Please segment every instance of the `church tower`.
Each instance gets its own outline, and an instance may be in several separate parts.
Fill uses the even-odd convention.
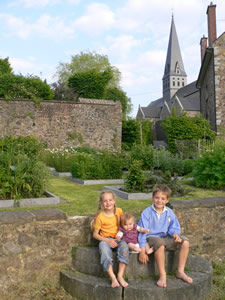
[[[163,81],[163,97],[166,101],[170,100],[177,91],[179,89],[187,84],[187,76],[184,67],[180,49],[173,16],[172,17],[170,33],[170,34],[166,60],[164,74],[162,81]]]

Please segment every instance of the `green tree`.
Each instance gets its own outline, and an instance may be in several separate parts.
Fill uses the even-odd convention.
[[[72,56],[71,61],[70,63],[59,63],[59,65],[57,68],[57,72],[55,75],[58,79],[59,82],[62,82],[67,83],[70,76],[77,72],[85,71],[90,70],[95,70],[99,72],[103,72],[108,69],[110,69],[111,70],[113,75],[109,83],[109,86],[119,86],[119,83],[121,78],[121,74],[119,70],[115,67],[111,65],[108,59],[107,55],[101,55],[95,52],[96,51],[91,52],[90,51],[86,52],[81,52],[81,53],[74,56]]]
[[[12,73],[12,69],[8,60],[10,59],[8,57],[4,59],[0,59],[0,74],[10,74]]]
[[[68,81],[68,85],[69,87],[74,89],[75,93],[76,93],[81,97],[99,99],[103,99],[105,92],[106,85],[107,85],[109,81],[112,77],[112,73],[110,68],[109,68],[104,71],[100,72],[94,69],[90,70],[83,71],[77,72],[73,75],[69,77]]]
[[[58,82],[57,85],[63,84],[65,89],[65,86],[69,83],[69,78],[73,77],[77,72],[80,81],[81,76],[86,76],[83,72],[87,72],[86,75],[89,77],[87,81],[86,88],[83,84],[82,91],[79,95],[84,94],[83,87],[89,90],[85,97],[90,93],[90,90],[88,84],[91,84],[90,77],[90,73],[107,74],[103,72],[110,70],[112,75],[110,79],[105,86],[104,95],[102,98],[109,100],[120,101],[122,106],[123,114],[123,119],[126,119],[132,108],[131,100],[121,88],[119,85],[121,77],[120,71],[115,67],[111,65],[106,55],[102,55],[95,52],[82,52],[72,57],[71,62],[69,63],[60,63],[57,69],[55,76]],[[96,88],[94,93],[92,94],[96,95]],[[70,87],[71,85],[71,78],[70,80]],[[76,82],[78,79],[74,79]],[[77,82],[76,85],[77,88]]]
[[[54,98],[54,92],[51,88],[47,83],[46,80],[42,81],[38,76],[28,75],[26,77],[21,74],[15,75],[12,71],[8,58],[0,59],[0,97],[7,100],[16,99],[32,99],[36,101],[40,101],[42,99],[49,100]]]
[[[210,128],[209,122],[202,117],[187,117],[186,113],[184,113],[180,116],[178,116],[174,113],[166,119],[167,120],[162,121],[162,126],[164,129],[168,139],[168,143],[169,149],[172,152],[176,152],[175,140],[194,140],[205,139],[214,140],[215,138],[215,133]]]
[[[111,86],[105,89],[104,99],[109,100],[119,101],[121,103],[122,107],[123,116],[123,120],[125,120],[127,115],[131,112],[132,108],[131,100],[122,89],[117,87],[118,86]]]

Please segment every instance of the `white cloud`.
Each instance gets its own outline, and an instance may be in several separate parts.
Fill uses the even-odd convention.
[[[108,54],[107,55],[110,57],[113,56],[119,57],[122,59],[126,59],[134,47],[135,47],[139,46],[142,42],[139,40],[135,40],[133,36],[131,35],[119,35],[121,36],[114,37],[110,36],[106,37],[106,43],[109,44],[108,48],[103,48],[101,51]]]
[[[66,26],[62,18],[58,17],[52,17],[47,14],[40,16],[35,23],[30,23],[20,18],[7,14],[0,14],[0,19],[3,19],[6,23],[8,25],[9,31],[8,35],[13,35],[19,38],[24,40],[29,38],[30,36],[38,33],[41,36],[54,38],[57,40],[70,38],[74,37],[74,32],[70,25]]]
[[[8,3],[9,7],[21,6],[22,5],[26,8],[27,8],[31,9],[29,8],[40,7],[53,6],[61,2],[61,0],[18,0],[20,1],[15,1]],[[73,0],[69,0],[71,1]]]
[[[115,16],[113,12],[107,5],[99,3],[93,3],[88,6],[84,15],[79,18],[73,22],[73,24],[74,28],[92,35],[97,35],[102,33],[110,29],[114,25],[115,21]]]

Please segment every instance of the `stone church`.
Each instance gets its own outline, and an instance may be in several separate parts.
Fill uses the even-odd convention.
[[[172,17],[170,33],[165,66],[164,73],[162,80],[163,86],[162,85],[163,97],[151,102],[147,107],[139,107],[136,118],[140,120],[148,119],[153,121],[154,139],[158,141],[163,140],[167,140],[160,126],[161,121],[165,119],[171,114],[175,107],[178,114],[184,111],[191,117],[203,115],[204,118],[208,119],[212,129],[218,134],[221,134],[219,128],[225,127],[225,32],[220,37],[216,38],[216,14],[215,10],[216,6],[211,3],[208,7],[207,11],[208,19],[208,29],[209,43],[207,47],[207,38],[203,37],[200,42],[202,63],[198,77],[196,81],[187,84],[187,75],[185,71],[175,26],[174,18]]]

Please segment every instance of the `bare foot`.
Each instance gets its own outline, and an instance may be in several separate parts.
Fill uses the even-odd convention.
[[[183,272],[177,272],[176,277],[183,280],[184,281],[190,284],[193,283],[193,279],[187,275]]]
[[[120,285],[116,278],[116,276],[113,280],[112,278],[112,282],[111,287],[114,288],[121,286]]]
[[[167,284],[166,286],[166,274],[164,275],[160,275],[160,277],[158,281],[157,282],[157,286],[164,288],[166,288]]]
[[[128,285],[128,283],[124,280],[122,276],[118,276],[117,278],[119,283],[120,283],[122,287],[126,288]]]
[[[153,247],[146,249],[147,254],[150,254],[154,252],[154,251]]]

